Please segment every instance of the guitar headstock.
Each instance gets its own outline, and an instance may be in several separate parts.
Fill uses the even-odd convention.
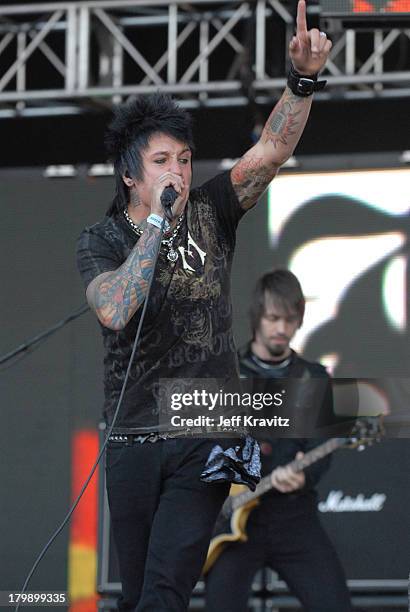
[[[359,450],[363,450],[365,446],[369,446],[376,442],[380,441],[384,434],[383,415],[376,416],[370,416],[357,419],[350,435],[346,440],[344,446],[351,448],[356,448]]]

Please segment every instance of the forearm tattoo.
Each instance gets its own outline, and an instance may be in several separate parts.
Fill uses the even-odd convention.
[[[271,142],[276,149],[281,145],[288,146],[294,140],[294,145],[296,145],[305,124],[306,117],[301,113],[306,104],[306,99],[299,96],[295,96],[287,87],[283,95],[273,110],[266,123],[261,136],[262,143]],[[292,136],[296,136],[296,138],[292,140]]]
[[[125,262],[116,270],[97,277],[90,287],[90,291],[86,291],[90,304],[103,324],[111,329],[118,330],[123,329],[141,304],[145,298],[151,276],[153,272],[154,260],[160,232],[159,228],[147,223],[144,231],[134,248]]]
[[[247,210],[253,206],[275,176],[280,166],[289,158],[297,144],[304,128],[309,110],[311,101],[294,95],[287,87],[284,93],[269,117],[263,129],[259,143],[241,158],[231,171],[231,180],[242,209]]]

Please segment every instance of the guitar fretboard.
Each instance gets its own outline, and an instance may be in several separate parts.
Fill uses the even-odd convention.
[[[299,472],[339,448],[346,445],[346,438],[332,438],[305,454],[303,458],[294,460],[286,465],[285,467],[289,467],[296,472]],[[240,507],[253,500],[265,493],[274,488],[271,479],[271,474],[269,474],[261,479],[261,480],[256,487],[255,491],[245,491],[236,495],[232,499],[232,510],[234,511]]]

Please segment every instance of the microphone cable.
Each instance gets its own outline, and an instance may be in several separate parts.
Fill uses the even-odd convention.
[[[71,506],[66,516],[45,545],[36,559],[26,579],[20,592],[20,595],[24,594],[35,571],[43,558],[50,547],[69,521],[86,489],[92,478],[104,452],[118,416],[125,392],[126,387],[139,340],[143,322],[146,312],[149,298],[154,277],[160,250],[162,237],[164,230],[166,217],[164,216],[160,229],[160,233],[155,253],[152,274],[149,283],[134,342],[125,377],[111,425],[108,430],[103,444],[93,465],[77,497]],[[20,607],[20,601],[18,601],[14,612],[18,612]]]

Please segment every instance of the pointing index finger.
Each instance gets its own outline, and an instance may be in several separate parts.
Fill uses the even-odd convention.
[[[299,0],[297,10],[296,22],[297,30],[297,36],[307,36],[307,32],[306,9],[306,5],[305,0]]]

